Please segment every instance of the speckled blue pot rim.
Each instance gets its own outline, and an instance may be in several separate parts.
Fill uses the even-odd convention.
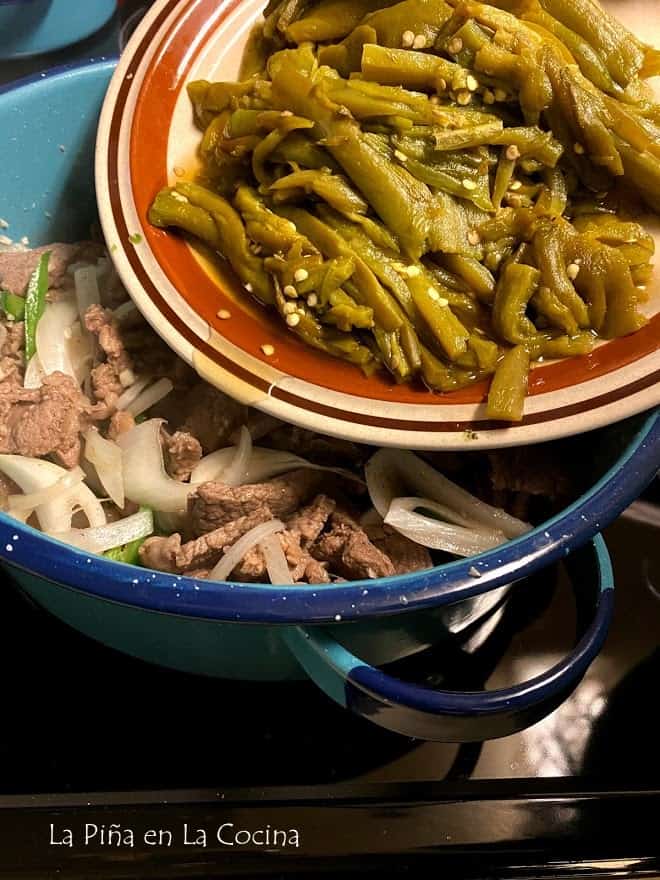
[[[382,579],[318,586],[301,585],[282,587],[267,585],[211,582],[127,566],[71,548],[0,514],[0,557],[32,574],[114,601],[178,615],[257,623],[337,623],[377,615],[387,615],[450,604],[484,593],[544,568],[583,544],[609,524],[650,482],[660,463],[660,417],[653,412],[638,435],[639,441],[579,500],[531,532],[490,551],[468,559],[459,560],[421,572]]]

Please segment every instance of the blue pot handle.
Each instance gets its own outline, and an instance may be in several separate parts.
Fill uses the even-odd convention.
[[[436,690],[398,680],[363,662],[341,645],[324,628],[290,627],[283,634],[288,646],[311,679],[329,696],[341,705],[385,728],[413,738],[449,742],[472,742],[509,735],[539,720],[559,705],[574,689],[601,648],[608,630],[613,610],[613,575],[609,555],[603,538],[598,534],[589,545],[571,555],[566,561],[575,595],[578,612],[577,644],[568,656],[546,672],[528,681],[505,689],[469,692]]]

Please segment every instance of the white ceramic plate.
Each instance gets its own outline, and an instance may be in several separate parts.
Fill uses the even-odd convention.
[[[392,383],[384,376],[364,377],[358,369],[305,348],[273,318],[244,299],[234,278],[205,264],[182,239],[151,227],[145,214],[158,189],[193,171],[200,134],[194,126],[185,84],[197,78],[235,80],[247,35],[261,13],[264,0],[157,0],[129,43],[108,91],[100,124],[96,168],[97,197],[104,231],[121,278],[142,312],[166,341],[206,379],[240,400],[287,421],[357,441],[408,448],[493,448],[543,441],[600,427],[660,404],[660,279],[656,270],[647,310],[651,321],[638,333],[600,345],[591,355],[538,366],[532,372],[523,422],[511,426],[486,420],[485,410],[486,383],[446,395]],[[614,0],[609,6],[648,42],[660,43],[660,5],[653,0]],[[276,356],[266,357],[260,349],[265,341],[274,344]],[[221,308],[231,311],[232,319],[221,321],[216,315]],[[657,218],[648,218],[656,233],[660,232]]]

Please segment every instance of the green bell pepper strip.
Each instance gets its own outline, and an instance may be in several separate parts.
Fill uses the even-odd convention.
[[[10,316],[16,321],[22,321],[25,314],[25,301],[24,297],[15,294],[9,291],[0,291],[0,308],[4,311],[6,315]]]
[[[487,171],[472,173],[462,178],[458,179],[445,171],[442,165],[426,164],[414,159],[407,159],[404,167],[416,178],[432,187],[455,197],[469,201],[482,211],[491,213],[494,209],[489,190],[489,180]],[[469,190],[464,184],[465,179],[471,184]]]
[[[243,284],[250,285],[251,291],[261,302],[272,305],[275,301],[272,281],[264,269],[262,260],[251,252],[243,220],[227,200],[198,184],[184,182],[177,184],[175,194],[169,189],[161,191],[151,208],[149,214],[150,222],[158,226],[176,226],[202,239],[227,259]]]
[[[541,284],[551,289],[563,304],[570,309],[579,327],[586,328],[590,326],[590,318],[586,303],[577,293],[567,273],[567,267],[571,261],[567,258],[567,238],[574,234],[568,223],[563,223],[560,228],[555,224],[544,222],[539,225],[532,242],[535,262],[541,273]]]
[[[542,173],[545,183],[536,201],[534,208],[537,215],[555,219],[561,217],[567,208],[568,200],[568,194],[565,176],[560,169],[546,168]]]
[[[540,8],[532,9],[523,13],[522,18],[527,24],[531,22],[541,27],[559,40],[579,65],[582,71],[597,87],[606,92],[616,94],[619,90],[616,86],[604,62],[593,48],[577,34]]]
[[[577,290],[589,305],[589,327],[597,331],[600,336],[607,339],[634,333],[647,323],[646,317],[638,311],[638,300],[629,267],[624,257],[617,249],[590,241],[579,235],[576,241],[570,243],[573,247],[568,251],[571,259],[580,259],[580,271],[574,282]]]
[[[321,147],[317,145],[306,135],[299,131],[295,131],[288,134],[287,138],[273,151],[269,160],[275,163],[286,164],[294,168],[298,166],[308,169],[319,169],[327,167],[332,171],[339,171],[339,167],[332,157]]]
[[[46,296],[48,289],[48,266],[51,252],[47,251],[41,255],[37,266],[31,275],[27,287],[25,297],[24,323],[25,329],[25,354],[26,362],[29,362],[36,352],[36,332],[38,323],[43,314],[46,304]]]
[[[147,538],[139,538],[117,548],[112,548],[104,552],[105,557],[117,562],[134,565],[140,565],[139,549]]]
[[[266,161],[280,144],[284,141],[291,131],[303,129],[310,129],[314,126],[311,121],[296,116],[284,117],[280,115],[281,123],[264,137],[252,152],[252,169],[254,176],[259,183],[265,183],[270,179],[266,169]]]
[[[220,249],[220,242],[217,228],[209,212],[203,208],[192,205],[186,199],[179,198],[176,189],[166,188],[159,192],[149,210],[148,218],[150,223],[161,228],[175,227],[184,231],[201,240],[214,249]]]
[[[505,195],[512,180],[516,164],[514,160],[508,160],[503,153],[499,160],[496,172],[492,195],[492,202],[493,208],[497,211],[500,209],[502,200]]]
[[[521,157],[531,157],[536,159],[544,165],[552,168],[556,166],[564,151],[563,145],[553,137],[552,132],[545,132],[534,126],[517,127],[509,126],[494,135],[488,142],[494,145],[515,146]]]

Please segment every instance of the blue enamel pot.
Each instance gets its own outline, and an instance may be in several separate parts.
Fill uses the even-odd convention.
[[[509,734],[547,713],[575,687],[603,643],[611,613],[613,584],[606,548],[596,534],[620,513],[652,479],[660,462],[660,421],[652,414],[619,424],[594,436],[594,453],[584,465],[592,469],[591,486],[576,502],[529,534],[485,554],[418,573],[379,580],[323,586],[280,587],[197,581],[119,564],[69,548],[0,513],[0,558],[10,576],[38,603],[75,628],[108,645],[151,662],[206,675],[272,681],[310,676],[331,698],[382,725],[405,734],[437,740],[468,741]],[[93,156],[97,117],[114,64],[103,61],[54,71],[0,90],[0,153],[3,162],[0,215],[11,224],[4,233],[17,238],[27,234],[32,244],[85,237],[95,216]],[[473,693],[435,691],[391,679],[375,667],[420,651],[485,619],[503,600],[511,583],[559,560],[567,560],[580,613],[575,648],[565,660],[536,679],[502,691]]]

